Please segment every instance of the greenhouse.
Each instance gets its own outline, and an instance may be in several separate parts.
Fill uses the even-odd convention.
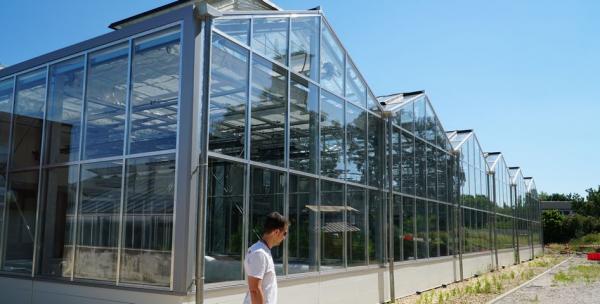
[[[289,218],[291,224],[287,240],[272,251],[280,286],[279,299],[281,303],[380,303],[534,258],[542,253],[540,213],[535,182],[518,167],[510,167],[500,152],[484,152],[473,130],[445,131],[425,91],[378,96],[371,89],[320,9],[286,12],[267,0],[179,1],[111,24],[112,32],[0,70],[0,289],[7,303],[213,303],[241,303],[246,289],[243,262],[247,246],[257,241],[265,214],[276,210]]]

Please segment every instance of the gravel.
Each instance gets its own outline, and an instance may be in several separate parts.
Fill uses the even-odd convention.
[[[600,303],[600,281],[596,281],[588,283],[579,281],[565,283],[552,281],[555,274],[561,271],[565,272],[568,269],[573,266],[590,264],[598,262],[587,261],[585,256],[575,256],[574,258],[553,269],[547,273],[531,282],[514,292],[494,303],[496,304],[529,303],[555,303],[559,304],[568,303]]]

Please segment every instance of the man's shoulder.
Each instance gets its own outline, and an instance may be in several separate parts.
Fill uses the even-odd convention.
[[[266,257],[270,257],[270,253],[267,247],[263,243],[259,241],[248,248],[247,253],[247,255],[255,255],[253,254],[259,255],[263,255]]]

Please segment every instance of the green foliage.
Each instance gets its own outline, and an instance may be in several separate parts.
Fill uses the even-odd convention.
[[[568,242],[572,239],[584,236],[585,235],[595,233],[600,233],[600,217],[594,216],[587,216],[578,214],[566,216],[555,210],[547,210],[542,213],[542,223],[545,243],[564,243]]]
[[[581,281],[587,283],[591,283],[596,281],[600,279],[600,264],[592,264],[590,265],[578,265],[569,267],[566,271],[560,271],[553,276],[553,281],[557,283],[569,283],[577,281]]]

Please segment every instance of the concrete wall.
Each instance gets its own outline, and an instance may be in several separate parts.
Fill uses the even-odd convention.
[[[493,269],[493,256],[491,251],[488,251],[480,253],[463,254],[463,274],[465,278],[471,277],[477,274],[482,274],[488,272]]]
[[[515,264],[515,253],[514,249],[510,248],[512,249],[503,249],[498,251],[498,263],[499,267],[505,266],[509,266]]]

